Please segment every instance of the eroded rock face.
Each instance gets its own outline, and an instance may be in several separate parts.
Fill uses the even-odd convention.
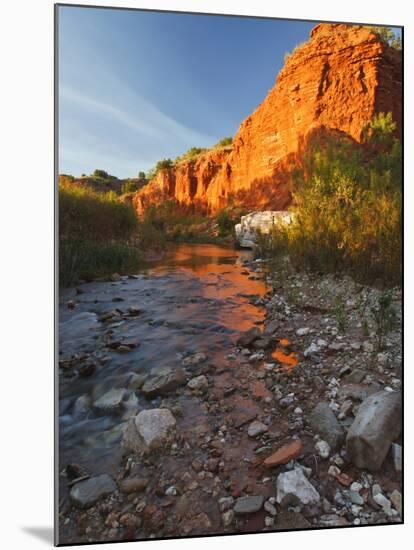
[[[185,205],[198,205],[212,212],[227,205],[230,199],[253,210],[285,210],[291,201],[291,170],[300,164],[301,153],[311,137],[320,134],[347,137],[357,143],[361,141],[363,127],[378,112],[391,112],[400,130],[402,111],[402,54],[384,43],[369,29],[356,25],[334,24],[319,24],[311,32],[309,41],[302,45],[288,58],[273,87],[256,111],[244,120],[234,138],[232,147],[212,150],[192,160],[182,162],[172,169],[161,171],[153,181],[135,195],[133,202],[138,211],[142,211],[149,203],[170,197]]]

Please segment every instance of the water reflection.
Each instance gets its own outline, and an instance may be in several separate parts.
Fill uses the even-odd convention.
[[[85,417],[81,418],[75,414],[75,402],[81,396],[91,403],[99,396],[113,388],[127,388],[132,373],[145,374],[159,368],[181,366],[184,355],[203,351],[214,365],[230,365],[227,356],[234,348],[239,333],[263,321],[265,311],[253,304],[251,297],[264,295],[265,286],[262,281],[252,280],[242,273],[245,269],[242,260],[251,254],[213,245],[179,245],[171,248],[163,259],[152,263],[134,277],[116,283],[94,282],[81,285],[83,293],[78,296],[73,288],[62,291],[60,302],[60,358],[64,359],[78,352],[107,357],[103,364],[94,360],[98,367],[93,375],[87,378],[61,376],[60,382],[60,400],[63,406],[60,418],[60,457],[62,463],[78,462],[96,472],[115,472],[121,452],[119,443],[121,422],[125,419],[115,415],[102,416],[95,413],[92,407]],[[109,331],[112,339],[127,339],[137,341],[141,344],[125,355],[104,345]],[[132,307],[141,309],[141,313],[135,317],[123,317],[120,322],[109,324],[98,320],[102,314],[117,308],[123,313]],[[137,391],[138,409],[154,407]],[[66,302],[74,299],[77,304],[75,310],[68,310]]]

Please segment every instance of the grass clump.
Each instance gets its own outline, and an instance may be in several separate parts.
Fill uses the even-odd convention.
[[[142,257],[140,250],[132,244],[133,237],[138,228],[138,223],[132,206],[118,201],[115,192],[99,193],[89,188],[72,187],[61,183],[59,187],[59,280],[64,286],[74,283],[80,279],[88,279],[116,271],[123,272],[139,263]]]
[[[379,297],[377,303],[371,309],[371,313],[375,324],[376,330],[375,332],[377,349],[379,352],[385,348],[386,338],[387,334],[396,326],[397,319],[396,318],[396,310],[392,302],[392,295],[390,291],[382,293]]]

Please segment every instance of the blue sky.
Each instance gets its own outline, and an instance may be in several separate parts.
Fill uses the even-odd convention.
[[[150,168],[161,158],[178,156],[193,146],[209,147],[225,135],[234,135],[243,119],[251,113],[266,96],[283,64],[284,54],[308,37],[314,23],[245,18],[83,8],[60,6],[59,11],[59,173],[90,174],[96,168],[101,168],[119,177],[131,177]]]

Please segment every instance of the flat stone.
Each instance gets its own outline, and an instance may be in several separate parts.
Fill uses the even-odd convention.
[[[312,527],[309,521],[300,513],[284,510],[277,515],[277,530],[291,530],[306,529]]]
[[[308,327],[302,327],[296,330],[296,334],[299,336],[304,336],[310,333],[310,328]]]
[[[253,438],[264,433],[268,431],[268,427],[266,425],[259,421],[255,420],[249,425],[248,430],[248,436]]]
[[[385,390],[374,394],[366,399],[360,406],[356,417],[348,432],[346,440],[346,448],[349,458],[357,467],[375,471],[379,470],[387,454],[391,444],[400,435],[402,422],[401,413],[401,394],[397,392],[389,392]]]
[[[366,372],[362,370],[357,368],[357,369],[352,370],[352,372],[346,376],[345,376],[344,380],[348,383],[353,383],[358,384],[362,382],[366,376]]]
[[[241,497],[237,499],[234,507],[234,512],[239,515],[250,514],[257,512],[261,509],[263,505],[264,499],[263,495],[257,495],[255,496],[249,496]]]
[[[144,383],[141,390],[146,397],[151,399],[157,396],[166,395],[185,383],[186,377],[184,370],[180,368],[175,369],[167,368],[165,369],[161,369],[155,374],[147,379]]]
[[[119,482],[119,488],[123,493],[130,494],[144,491],[148,484],[148,480],[144,478],[135,477],[137,478],[130,478],[124,479]]]
[[[364,505],[364,500],[358,492],[351,490],[348,493],[349,498],[352,503],[360,506]]]
[[[319,434],[321,438],[329,444],[332,450],[337,450],[342,444],[345,438],[345,435],[343,430],[331,409],[327,403],[319,403],[313,410],[310,416],[310,424],[315,434]]]
[[[114,388],[109,391],[96,400],[95,400],[93,405],[95,409],[99,410],[101,412],[107,413],[118,412],[125,397],[127,392],[124,388]]]
[[[110,494],[115,491],[117,487],[112,477],[106,474],[102,474],[76,483],[72,488],[70,492],[70,498],[73,504],[78,508],[85,509],[90,507],[101,498]]]
[[[291,504],[295,505],[299,503],[304,505],[309,504],[315,504],[320,502],[320,496],[318,492],[308,480],[304,474],[302,468],[296,468],[292,470],[278,475],[277,482],[277,494],[276,498],[278,503],[284,506]]]
[[[321,525],[325,527],[338,527],[342,526],[349,525],[349,523],[346,519],[345,517],[339,516],[335,514],[325,514],[327,515],[322,515],[319,519],[320,526]]]
[[[303,446],[302,442],[298,439],[284,445],[274,453],[265,459],[263,463],[265,467],[274,467],[283,464],[287,464],[291,460],[295,459],[301,454]]]

